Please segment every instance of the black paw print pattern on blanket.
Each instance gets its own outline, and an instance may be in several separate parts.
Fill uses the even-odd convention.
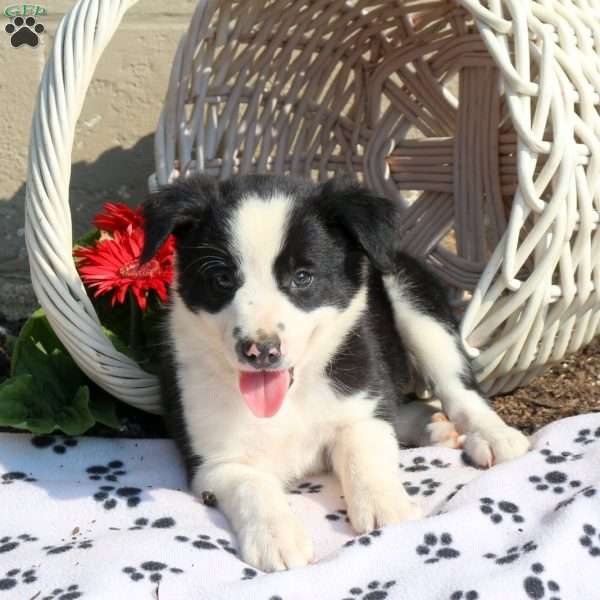
[[[220,549],[236,556],[237,551],[231,544],[229,540],[222,538],[213,539],[210,535],[204,534],[198,534],[194,540],[186,536],[179,535],[175,537],[176,542],[189,543],[195,548],[201,550],[215,550]]]
[[[581,480],[570,479],[567,473],[556,470],[548,472],[542,476],[538,475],[533,475],[529,477],[529,481],[534,485],[536,490],[541,492],[550,491],[556,494],[561,494],[565,493],[569,490],[573,490],[579,488],[582,484]]]
[[[83,597],[84,593],[80,589],[79,584],[72,584],[63,589],[64,588],[56,588],[48,595],[43,596],[40,600],[76,600]]]
[[[169,567],[167,564],[160,561],[152,560],[142,562],[138,567],[127,566],[122,569],[122,572],[129,576],[132,581],[141,581],[147,578],[151,582],[156,583],[160,582],[166,573],[180,574],[184,572],[181,568],[175,567]]]
[[[0,592],[12,589],[25,584],[32,584],[37,581],[37,572],[36,567],[32,567],[26,570],[18,568],[11,569],[6,572],[4,576],[0,575]],[[23,591],[22,594],[27,594],[28,592]]]
[[[416,549],[417,554],[427,558],[423,561],[427,564],[437,563],[441,560],[454,559],[460,557],[460,552],[452,547],[453,539],[450,533],[446,532],[439,535],[432,533],[425,534],[423,541]]]
[[[480,511],[489,517],[492,522],[496,524],[502,523],[506,519],[512,519],[513,522],[518,523],[523,523],[525,519],[519,512],[519,507],[512,502],[505,500],[497,501],[488,497],[484,497],[480,499]]]
[[[13,471],[2,474],[1,479],[1,483],[4,485],[10,485],[16,482],[21,482],[19,481],[28,482],[34,482],[37,480],[26,473],[19,471]]]
[[[402,455],[398,476],[413,500],[427,511],[426,519],[378,529],[353,537],[339,482],[313,477],[294,482],[288,499],[319,546],[330,535],[326,561],[317,556],[319,569],[346,567],[323,583],[322,597],[334,600],[392,600],[402,596],[405,589],[423,589],[439,600],[489,600],[497,597],[487,587],[487,580],[501,581],[506,600],[562,600],[595,598],[593,593],[574,595],[569,573],[552,556],[549,539],[577,561],[577,582],[593,579],[600,561],[600,532],[597,463],[600,447],[596,433],[600,419],[586,427],[576,425],[556,439],[545,438],[523,459],[484,472],[461,465],[459,451],[448,449],[421,449]],[[107,596],[118,598],[124,589],[132,600],[168,593],[169,587],[196,585],[223,589],[230,584],[242,587],[249,598],[288,600],[301,594],[290,591],[285,582],[242,561],[224,516],[202,505],[185,487],[184,479],[168,478],[175,469],[176,453],[167,468],[164,462],[155,469],[160,452],[151,457],[140,439],[140,449],[106,441],[103,452],[90,453],[94,440],[75,440],[54,434],[39,441],[23,435],[20,450],[6,458],[0,433],[0,464],[5,461],[0,477],[0,502],[10,502],[9,514],[18,514],[18,499],[52,503],[52,515],[59,514],[57,502],[66,500],[90,516],[86,522],[72,514],[50,532],[39,526],[44,521],[44,507],[19,521],[4,520],[0,534],[0,599],[73,600]],[[93,573],[100,563],[109,570],[116,590],[94,589]],[[57,482],[74,482],[73,493],[59,496]],[[40,461],[38,470],[34,461],[19,461],[19,451]],[[558,540],[552,540],[554,526],[567,520],[572,526],[555,529]],[[368,571],[352,570],[351,565],[369,564]],[[68,536],[75,528],[82,531],[81,536]],[[114,553],[116,560],[103,560],[108,553]],[[440,575],[457,573],[457,579]]]
[[[17,536],[3,536],[0,540],[0,554],[8,553],[15,550],[25,543],[38,541],[38,538],[30,535],[29,533],[24,533]]]
[[[484,558],[494,560],[495,564],[502,565],[510,564],[518,560],[523,556],[534,551],[538,548],[537,544],[533,541],[530,541],[520,546],[513,546],[500,555],[493,553],[488,553],[484,554]]]
[[[374,541],[382,535],[382,529],[375,529],[367,534],[359,536],[347,541],[344,545],[346,547],[350,547],[356,544],[362,546],[367,546],[371,545]]]
[[[349,596],[348,596],[342,600],[385,600],[388,596],[388,592],[397,582],[393,580],[382,582],[374,580],[369,582],[364,589],[358,586],[352,587],[349,591]]]
[[[588,550],[590,556],[595,557],[600,557],[600,535],[597,527],[590,524],[583,524],[583,534],[580,538],[581,545]]]
[[[523,582],[523,586],[527,597],[536,600],[546,599],[551,600],[561,600],[559,595],[560,587],[556,581],[545,578],[545,567],[539,562],[533,564],[530,569],[531,574],[526,577]]]
[[[416,456],[409,462],[405,464],[400,462],[399,467],[406,472],[422,472],[434,469],[446,469],[450,467],[450,463],[445,462],[438,458],[430,460],[423,456]]]
[[[39,435],[31,438],[31,442],[34,447],[40,449],[50,449],[55,453],[60,455],[65,454],[67,450],[75,448],[78,444],[78,439],[65,436],[51,435]]]

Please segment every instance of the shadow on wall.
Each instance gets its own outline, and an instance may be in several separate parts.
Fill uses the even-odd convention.
[[[133,206],[139,204],[148,195],[147,179],[154,170],[153,145],[153,133],[141,138],[132,148],[113,147],[103,153],[93,162],[79,162],[72,165],[70,188],[70,200],[74,240],[89,229],[94,216],[101,208],[104,202],[123,202]],[[25,182],[11,199],[0,199],[0,314],[9,320],[17,320],[29,314],[38,306],[31,288],[24,235],[24,216]]]

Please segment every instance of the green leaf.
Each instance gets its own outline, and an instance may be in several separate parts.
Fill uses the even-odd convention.
[[[16,366],[20,363],[22,350],[24,342],[29,342],[34,344],[41,350],[48,354],[57,349],[66,353],[66,349],[54,332],[49,323],[43,309],[37,309],[26,322],[14,344],[12,352],[11,367],[11,375],[16,375]]]
[[[99,422],[107,426],[118,428],[120,423],[116,413],[116,400],[90,380],[81,370],[69,354],[52,329],[43,311],[39,309],[27,320],[14,344],[11,363],[11,377],[0,386],[0,425],[24,429],[37,433],[49,433],[58,429],[69,435],[80,435]],[[126,343],[115,340],[122,350],[127,350]]]
[[[71,402],[62,406],[55,411],[55,415],[57,426],[64,432],[69,435],[78,435],[84,432],[93,426],[95,421],[89,407],[90,392],[87,384],[79,387]]]
[[[38,394],[34,384],[31,375],[21,375],[19,376],[10,378],[0,385],[0,423],[6,426],[18,427],[26,421],[27,415],[26,401],[33,395]]]
[[[117,415],[117,400],[111,395],[95,384],[90,385],[90,397],[89,408],[95,420],[100,423],[109,427],[117,429],[122,425]]]
[[[34,433],[50,433],[56,428],[51,412],[32,376],[28,374],[10,378],[0,386],[0,425],[29,430]]]
[[[96,241],[100,238],[100,232],[97,228],[93,228],[88,231],[75,242],[73,246],[85,246],[89,247],[94,245]]]

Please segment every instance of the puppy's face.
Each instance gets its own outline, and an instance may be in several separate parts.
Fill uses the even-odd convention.
[[[176,235],[177,261],[176,291],[197,329],[197,334],[207,340],[206,350],[226,361],[239,378],[240,392],[256,416],[271,416],[277,412],[293,379],[294,371],[311,361],[330,358],[324,348],[332,344],[323,335],[335,336],[337,323],[356,309],[354,300],[364,286],[367,259],[385,271],[391,260],[394,208],[389,201],[371,198],[352,184],[335,182],[318,187],[305,182],[268,176],[245,176],[220,183],[204,178],[193,178],[168,187],[145,204],[146,244],[144,259],[149,259],[171,230]]]

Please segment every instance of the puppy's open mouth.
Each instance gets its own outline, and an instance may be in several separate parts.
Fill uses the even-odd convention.
[[[241,371],[239,377],[239,387],[245,402],[254,415],[261,418],[273,417],[279,410],[287,393],[293,382],[294,368],[285,370]]]

